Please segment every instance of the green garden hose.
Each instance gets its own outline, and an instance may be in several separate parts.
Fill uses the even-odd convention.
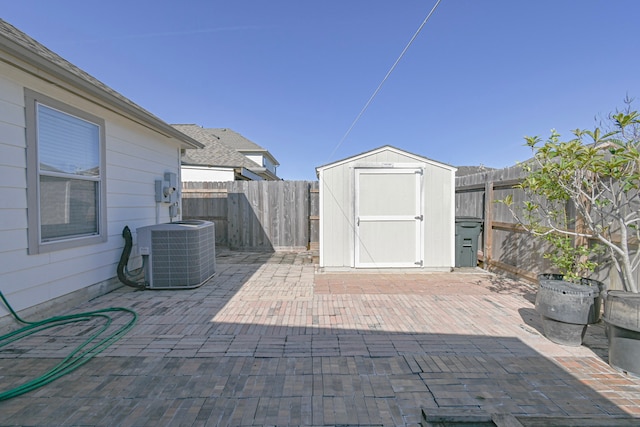
[[[104,319],[104,324],[100,328],[70,353],[66,358],[44,374],[28,382],[9,390],[0,393],[0,401],[5,400],[21,395],[50,383],[56,379],[73,371],[86,363],[122,337],[134,326],[137,319],[137,313],[130,309],[119,307],[108,308],[81,313],[53,317],[41,321],[31,322],[21,319],[13,309],[0,290],[0,297],[10,312],[17,321],[26,325],[22,328],[4,335],[0,336],[0,348],[8,344],[47,329],[67,324],[92,320],[97,318]],[[104,338],[99,338],[112,325],[113,319],[106,313],[120,312],[129,313],[133,317],[126,323]]]

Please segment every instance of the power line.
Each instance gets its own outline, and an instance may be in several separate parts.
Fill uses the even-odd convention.
[[[433,7],[422,23],[414,34],[397,59],[385,76],[374,92],[368,100],[347,131],[334,149],[329,157],[329,161],[346,139],[352,130],[374,99],[398,64],[417,37],[442,0],[437,0],[436,4]]]

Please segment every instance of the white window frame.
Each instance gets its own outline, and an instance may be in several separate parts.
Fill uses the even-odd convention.
[[[107,241],[106,194],[105,128],[105,121],[96,116],[29,89],[25,88],[25,108],[27,155],[27,179],[28,253],[33,254],[45,253],[78,247],[99,244]],[[96,224],[98,233],[87,235],[81,235],[69,236],[43,242],[41,230],[40,195],[40,175],[38,135],[38,104],[60,111],[60,112],[94,124],[99,127],[99,175],[94,180],[98,182],[97,189]]]

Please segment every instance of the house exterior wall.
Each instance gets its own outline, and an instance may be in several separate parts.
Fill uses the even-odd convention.
[[[234,181],[235,175],[233,168],[226,168],[187,166],[182,166],[182,181],[187,182],[219,182]]]
[[[268,170],[275,175],[277,174],[277,168],[275,164],[268,158],[267,157],[263,157],[263,166]]]
[[[170,220],[168,209],[156,209],[155,196],[155,179],[162,179],[165,172],[173,172],[180,176],[180,153],[178,142],[133,121],[92,101],[90,95],[73,93],[65,89],[67,85],[42,70],[38,72],[42,79],[26,73],[4,62],[0,62],[0,183],[0,257],[0,280],[2,291],[16,310],[26,309],[112,279],[116,276],[116,268],[124,243],[121,232],[127,224],[134,234],[137,227]],[[25,112],[25,87],[101,118],[105,121],[107,232],[107,242],[33,255],[28,255],[28,247]],[[141,266],[140,257],[132,257],[130,269]],[[0,305],[0,318],[9,313]]]
[[[256,154],[244,154],[248,159],[254,162],[258,165],[260,166],[264,166],[264,160],[263,162],[264,157],[262,155]]]
[[[424,269],[447,270],[455,265],[455,232],[454,203],[455,169],[432,162],[421,162],[414,157],[400,152],[385,150],[358,157],[352,161],[340,162],[319,169],[320,203],[320,266],[332,268],[354,268],[355,246],[355,168],[361,166],[386,168],[395,165],[413,165],[424,168],[424,174],[422,195],[424,210],[424,239],[422,243],[424,250]]]
[[[273,174],[277,174],[277,169],[275,164],[267,157],[260,154],[245,154],[246,157],[259,165],[265,168]]]

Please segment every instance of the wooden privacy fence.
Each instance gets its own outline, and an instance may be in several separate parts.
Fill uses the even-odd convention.
[[[515,206],[521,206],[525,198],[524,190],[513,188],[525,178],[525,173],[519,165],[514,167],[464,176],[456,178],[456,216],[469,216],[482,218],[484,222],[483,231],[478,242],[478,258],[487,269],[497,269],[531,281],[537,281],[537,274],[555,271],[551,263],[542,256],[550,248],[550,244],[539,238],[534,237],[516,223],[512,214],[506,206],[495,201],[502,200],[511,194]],[[611,289],[621,288],[615,274],[610,274],[611,266],[607,264],[606,255],[601,255],[596,260],[600,265],[592,277],[598,280],[608,281]],[[574,214],[573,222],[579,224]]]
[[[510,168],[464,176],[456,178],[456,216],[470,216],[484,219],[483,230],[478,243],[478,259],[487,269],[496,268],[532,281],[536,280],[536,275],[549,267],[548,263],[542,258],[544,242],[529,235],[515,223],[512,215],[506,207],[495,202],[511,194],[515,203],[520,202],[524,195],[522,191],[512,188],[525,176],[523,171],[519,166]]]
[[[319,236],[319,214],[318,183],[307,181],[232,181],[228,182],[184,182],[182,186],[182,215],[184,219],[201,219],[215,222],[216,243],[234,249],[269,250],[288,250],[317,249]]]

